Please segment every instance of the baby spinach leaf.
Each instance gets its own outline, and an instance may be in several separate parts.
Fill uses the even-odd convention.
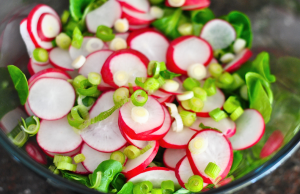
[[[162,18],[155,20],[152,24],[154,27],[163,33],[168,37],[172,39],[174,39],[178,37],[180,37],[180,35],[177,29],[178,27],[179,21],[181,17],[182,13],[182,11],[181,9],[177,9],[174,11],[169,11],[171,10],[166,8],[165,10],[166,12]]]
[[[230,173],[228,174],[232,174],[237,168],[240,164],[243,158],[243,154],[239,151],[236,151],[232,154],[234,154],[233,159],[232,165],[230,171]]]
[[[267,81],[271,83],[276,81],[276,77],[275,76],[271,74],[270,69],[269,58],[269,54],[266,52],[261,52],[252,63],[252,67],[251,71],[259,73],[262,77],[264,77]]]
[[[69,7],[71,15],[74,20],[78,22],[82,17],[83,16],[83,12],[88,5],[94,1],[95,0],[70,0],[70,5]]]
[[[250,48],[251,48],[252,45],[253,35],[251,27],[251,23],[249,18],[248,17],[248,16],[241,12],[235,11],[233,11],[229,13],[227,17],[228,21],[234,26],[243,26],[243,30],[240,36],[240,38],[245,39],[247,43],[247,47]]]
[[[132,194],[133,192],[133,183],[131,182],[127,182],[117,194]]]
[[[63,177],[69,180],[75,181],[79,183],[84,185],[89,186],[90,184],[89,178],[86,176],[81,175],[72,173],[65,171],[62,170],[60,171]]]
[[[161,71],[160,74],[164,79],[172,79],[176,77],[181,76],[181,74],[177,74],[167,70],[163,70],[165,71]]]
[[[24,73],[17,67],[13,65],[9,65],[8,67],[7,65],[8,70],[14,84],[16,90],[17,90],[20,101],[23,106],[26,102],[29,94],[29,89],[27,79]]]
[[[125,174],[119,173],[114,177],[114,178],[112,182],[111,181],[111,186],[116,189],[118,190],[116,191],[120,191],[125,183],[126,183],[126,179],[124,175]]]
[[[208,8],[204,8],[206,9],[195,10],[191,12],[191,18],[193,29],[193,35],[198,36],[199,36],[204,25],[206,23],[210,20],[214,19],[215,17],[214,13]]]

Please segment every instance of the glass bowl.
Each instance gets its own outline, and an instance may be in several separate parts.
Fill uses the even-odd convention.
[[[206,191],[207,194],[214,193],[231,193],[255,182],[273,171],[296,151],[299,146],[300,132],[299,133],[300,116],[300,112],[298,107],[300,107],[300,81],[299,76],[300,68],[299,51],[300,39],[296,38],[300,33],[300,20],[297,16],[300,5],[296,0],[285,1],[277,0],[233,0],[229,1],[212,1],[212,8],[218,17],[233,10],[243,11],[251,18],[254,35],[253,47],[253,51],[255,55],[262,51],[266,51],[270,53],[271,72],[276,75],[277,79],[276,83],[272,85],[274,96],[273,112],[271,120],[266,127],[266,131],[262,139],[253,147],[244,151],[244,159],[242,163],[234,174],[235,180],[223,186]],[[23,148],[19,148],[12,144],[6,135],[13,126],[9,125],[13,120],[17,124],[20,115],[24,108],[20,105],[18,97],[8,73],[6,66],[12,64],[17,66],[28,75],[27,64],[29,59],[27,54],[26,49],[19,32],[19,25],[21,20],[26,18],[31,9],[38,3],[44,3],[50,5],[59,13],[68,8],[68,1],[48,0],[42,0],[38,1],[30,0],[25,0],[21,1],[13,0],[8,1],[0,0],[1,5],[0,10],[0,121],[0,144],[4,148],[18,161],[57,187],[80,193],[88,194],[99,193],[86,187],[53,174],[44,166],[33,160],[26,152]],[[279,150],[266,158],[260,158],[260,152],[270,136],[276,130],[280,130],[284,136],[284,140]]]

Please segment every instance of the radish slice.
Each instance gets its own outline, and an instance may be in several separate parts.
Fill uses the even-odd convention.
[[[28,54],[30,58],[33,56],[33,52],[36,47],[31,38],[28,32],[27,27],[27,19],[23,19],[21,22],[20,27],[20,33],[27,49]]]
[[[184,188],[185,188],[185,184],[188,183],[188,179],[192,176],[194,175],[194,174],[191,167],[188,159],[187,156],[185,156],[178,162],[176,166],[175,171],[176,178],[177,178],[180,185]],[[203,183],[203,188],[207,186],[208,185],[207,183]]]
[[[192,137],[191,141],[196,138],[203,138],[207,143],[207,147],[203,152],[197,153],[192,153],[187,147],[187,156],[191,166],[194,173],[202,177],[204,182],[208,183],[212,183],[212,180],[206,175],[204,171],[207,166],[210,162],[214,162],[219,166],[221,170],[218,177],[225,178],[229,172],[232,164],[233,158],[233,153],[231,145],[228,139],[218,132],[214,130],[206,129],[199,132]]]
[[[213,19],[205,24],[202,29],[200,36],[202,38],[209,42],[214,50],[218,50],[227,48],[236,38],[236,34],[235,30],[232,26],[231,24],[224,20],[218,19]]]
[[[71,76],[65,72],[59,69],[51,68],[47,69],[46,69],[39,72],[30,77],[30,79],[28,81],[29,88],[37,79],[44,77],[53,78],[58,78],[67,80],[72,78],[71,77]]]
[[[209,117],[205,118],[201,117],[197,117],[197,119],[194,123],[190,128],[191,129],[197,131],[203,130],[199,126],[201,123],[208,127],[215,128],[219,130],[228,138],[232,137],[235,134],[236,130],[236,126],[234,122],[229,118],[225,118],[217,122],[213,119]]]
[[[136,12],[144,13],[148,12],[150,8],[150,4],[148,0],[118,0],[123,7],[127,7],[126,8]]]
[[[37,143],[29,142],[28,142],[25,147],[25,149],[28,155],[37,162],[44,165],[47,165],[47,160],[46,156],[38,145],[35,144]]]
[[[240,68],[240,66],[247,62],[251,57],[252,55],[252,51],[246,48],[237,55],[236,55],[235,59],[223,67],[225,71],[229,72],[233,72]]]
[[[60,18],[55,15],[48,13],[43,13],[40,17],[38,21],[37,28],[37,33],[39,37],[42,41],[52,41],[61,31],[62,26],[61,25]]]
[[[103,49],[104,45],[103,41],[101,39],[94,37],[84,37],[81,48],[79,49],[76,48],[71,45],[69,48],[69,53],[72,60],[74,60],[78,57],[82,55],[82,56],[86,57],[87,56],[91,53]]]
[[[173,80],[177,82],[179,85],[178,89],[177,90],[172,92],[164,90],[165,89],[160,88],[161,91],[167,93],[177,95],[181,94],[185,92],[185,90],[183,86],[183,82],[177,77],[176,76]]]
[[[127,39],[130,33],[126,32],[122,33],[119,33],[115,34],[115,37],[118,37],[123,39],[127,41]]]
[[[209,69],[209,67],[211,64],[218,63],[217,59],[213,58],[212,59],[209,64],[210,65],[206,66],[206,71],[207,73],[205,79],[207,79],[207,78],[211,77],[211,75],[208,69]]]
[[[33,57],[29,60],[32,60],[33,63],[40,66],[44,66],[49,64],[49,60],[48,60],[45,62],[40,62],[36,61]]]
[[[87,77],[90,72],[93,72],[100,73],[103,65],[108,57],[113,53],[113,51],[107,50],[101,50],[92,53],[86,57],[86,61],[84,65],[79,69],[79,73],[84,76]],[[106,83],[102,80],[101,81],[101,82],[99,86],[98,85],[99,90],[103,91],[106,88],[112,88],[111,86]]]
[[[47,13],[51,14],[58,18],[60,18],[59,17],[56,12],[52,8],[48,6],[43,4],[39,4],[32,9],[28,16],[27,29],[32,40],[36,47],[44,48],[45,49],[49,50],[54,47],[53,46],[51,42],[52,41],[44,41],[39,37],[38,32],[38,25],[40,17],[44,14]]]
[[[171,128],[168,132],[159,142],[160,146],[166,148],[179,149],[183,149],[187,147],[188,143],[191,138],[196,132],[192,130],[187,127],[183,127],[185,128],[180,132],[174,132]]]
[[[108,57],[102,68],[101,73],[103,77],[104,82],[105,82],[110,85],[117,88],[118,86],[114,81],[114,75],[119,72],[126,72],[129,78],[128,83],[130,83],[134,86],[136,86],[135,83],[135,78],[138,77],[147,77],[147,68],[149,61],[143,54],[139,52],[132,49],[126,49],[122,50],[116,51]],[[128,84],[125,85],[128,86]]]
[[[186,154],[186,149],[173,149],[167,148],[169,149],[166,149],[163,155],[163,162],[165,166],[171,169],[175,169],[175,168],[177,164]]]
[[[84,142],[94,149],[103,152],[113,152],[120,149],[126,144],[126,140],[125,140],[120,132],[118,124],[118,111],[116,110],[113,114],[104,120],[94,124],[81,131],[81,136]],[[95,103],[90,112],[90,118],[93,118],[97,116],[102,112],[106,111],[113,107],[114,105],[113,97],[114,91],[110,91],[102,94]]]
[[[37,73],[43,70],[51,68],[55,68],[50,64],[43,66],[38,65],[32,62],[34,61],[31,59],[30,59],[27,67],[30,74],[32,76]]]
[[[161,98],[170,97],[170,94],[166,92],[160,90],[156,90],[155,92],[151,94],[153,97],[157,98]]]
[[[83,144],[83,145],[80,152],[85,156],[85,160],[82,163],[85,168],[91,173],[97,168],[100,163],[106,160],[109,160],[110,158],[111,153],[100,152],[96,150],[95,150],[87,145],[88,144]]]
[[[135,146],[140,149],[144,148],[148,143],[148,141],[136,140],[132,139],[122,130],[120,130],[123,136],[127,141],[128,143]]]
[[[6,134],[12,131],[18,124],[22,117],[23,118],[27,118],[27,116],[25,112],[19,108],[17,108],[8,112],[1,118],[0,122],[0,126]]]
[[[131,116],[131,111],[135,106],[131,101],[126,103],[120,108],[119,115],[119,125],[120,127],[130,138],[138,140],[148,140],[148,135],[154,132],[159,130],[162,126],[164,122],[165,118],[165,114],[163,109],[161,105],[153,97],[149,96],[147,101],[146,103],[143,107],[148,110],[149,114],[149,118],[147,122],[145,123],[139,123],[134,121]]]
[[[210,3],[210,0],[197,0],[197,4],[191,5],[193,4],[189,5],[186,5],[186,3],[180,8],[183,10],[193,10],[202,9],[208,7],[209,7]],[[191,2],[195,0],[187,0],[186,2],[190,2],[191,1]]]
[[[75,150],[80,146],[82,142],[82,138],[77,134],[69,124],[68,121],[67,116],[63,118],[58,120],[52,121],[42,120],[40,124],[40,128],[37,135],[37,141],[40,147],[44,150],[55,153],[65,153],[70,152]]]
[[[262,158],[268,157],[269,156],[278,150],[282,145],[284,141],[284,136],[280,130],[275,130],[268,139],[261,151],[260,156]]]
[[[89,32],[94,33],[96,33],[98,25],[104,25],[110,27],[112,27],[117,19],[121,18],[122,11],[121,8],[120,3],[115,0],[109,0],[98,8],[88,13],[86,17],[86,24]]]
[[[28,102],[30,108],[35,115],[42,119],[49,120],[56,120],[62,118],[67,115],[73,106],[75,101],[75,92],[72,85],[65,80],[56,78],[40,78],[32,84],[29,91]]]
[[[157,101],[163,105],[165,104],[163,103],[170,103],[174,101],[175,100],[175,96],[174,95],[170,95],[172,96],[162,98],[158,98]]]
[[[156,19],[150,14],[150,12],[145,13],[141,13],[133,11],[124,7],[122,7],[122,18],[126,18],[128,21],[130,25],[142,25],[149,24],[153,21]]]
[[[49,60],[51,64],[55,67],[56,67],[65,71],[72,71],[75,69],[72,66],[72,64],[73,60],[72,60],[68,51],[60,48],[58,47],[57,47],[53,49],[49,52]]]
[[[259,112],[257,110],[253,109],[246,109],[242,115],[235,121],[236,125],[236,132],[234,136],[229,139],[231,141],[232,147],[235,150],[241,150],[246,149],[253,146],[254,145],[260,140],[264,133],[265,129],[265,124],[263,118]]]
[[[127,41],[130,48],[134,49],[141,52],[142,53],[151,61],[155,61],[164,62],[166,61],[166,53],[169,46],[169,42],[166,37],[162,34],[152,29],[143,29],[131,33],[128,38]]]
[[[28,104],[28,102],[26,102],[24,106],[25,110],[29,117],[30,116],[34,116],[34,114],[31,110]]]
[[[149,26],[149,24],[144,24],[142,25],[129,25],[129,30],[131,31],[140,30],[138,29],[148,28]]]
[[[76,171],[73,173],[85,175],[92,173],[90,172],[84,167],[82,163],[77,163],[73,160],[75,159],[73,157],[72,164],[76,164],[77,166]]]
[[[157,141],[152,141],[148,143],[152,146],[151,149],[150,149],[141,155],[134,159],[128,160],[123,171],[122,172],[125,176],[127,179],[132,177],[138,174],[146,168],[152,161],[155,157],[158,151],[159,147],[159,145]]]
[[[57,153],[49,152],[44,150],[44,151],[48,156],[53,158],[55,155],[61,155],[73,157],[80,153],[81,148],[82,146],[80,145],[79,147],[74,150],[70,152],[62,153]]]
[[[144,181],[150,181],[153,185],[154,188],[160,188],[163,181],[167,181],[170,180],[174,182],[175,186],[176,189],[180,188],[180,186],[177,179],[176,179],[174,170],[162,167],[151,167],[144,170],[144,171],[129,179],[128,181],[132,182],[135,184]]]
[[[198,63],[202,64],[206,66],[211,60],[213,56],[213,52],[211,46],[204,40],[198,37],[194,36],[183,36],[179,38],[178,38],[171,42],[171,43],[167,51],[167,68],[171,71],[175,73],[183,74],[187,74],[187,70],[189,66],[193,64]],[[184,56],[186,57],[181,57]]]

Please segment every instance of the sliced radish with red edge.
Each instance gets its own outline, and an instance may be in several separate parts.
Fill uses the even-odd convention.
[[[157,101],[163,105],[166,103],[171,103],[175,100],[175,96],[173,95],[168,96],[170,97],[158,98],[157,97]]]
[[[80,152],[82,145],[79,146],[79,147],[74,150],[70,152],[62,153],[55,153],[47,151],[44,150],[45,153],[50,157],[54,158],[55,155],[61,155],[73,157],[80,153]]]
[[[158,98],[170,97],[171,94],[168,93],[160,90],[156,90],[155,92],[151,94],[153,97]]]
[[[128,21],[130,25],[142,25],[149,24],[153,21],[156,19],[150,14],[150,12],[145,13],[141,13],[133,11],[124,7],[122,7],[122,18],[126,18]]]
[[[40,17],[38,21],[37,28],[37,33],[39,37],[42,41],[46,41],[46,42],[54,40],[57,35],[61,32],[61,27],[62,29],[60,18],[50,13],[43,13]]]
[[[92,53],[96,51],[102,50],[104,46],[104,42],[100,39],[96,37],[84,37],[81,48],[79,49],[76,48],[71,45],[69,48],[69,53],[72,60],[74,60],[80,56],[82,56],[81,55],[85,57]]]
[[[193,10],[202,9],[208,7],[209,7],[210,3],[210,0],[196,0],[196,3],[198,4],[192,4],[188,5],[186,2],[181,8],[183,10]],[[188,2],[193,1],[195,0],[191,0],[189,1],[185,1]]]
[[[34,114],[31,110],[28,104],[28,102],[26,102],[24,106],[25,110],[29,117],[30,116],[34,116]]]
[[[37,144],[32,142],[27,142],[29,143],[26,143],[25,149],[28,155],[37,162],[44,165],[47,165],[47,160],[46,156],[41,149]]]
[[[179,85],[178,89],[176,91],[170,92],[165,90],[161,88],[158,90],[162,90],[160,91],[171,94],[177,95],[181,94],[185,92],[185,90],[183,86],[183,82],[177,77],[173,78],[173,80],[177,82]]]
[[[282,145],[284,141],[284,136],[280,130],[275,130],[268,139],[261,151],[260,156],[262,158],[268,157],[269,156],[278,150]]]
[[[58,47],[54,48],[49,52],[49,60],[52,65],[57,68],[61,69],[65,71],[72,71],[75,69],[72,66],[72,62],[73,62],[72,58],[70,56],[69,51],[62,49]]]
[[[80,134],[84,142],[92,148],[99,151],[104,152],[113,152],[123,147],[126,143],[126,141],[120,132],[118,124],[118,116],[119,114],[117,109],[112,115],[105,119],[101,121],[91,125],[83,130],[82,130]],[[115,105],[113,99],[114,91],[109,91],[102,94],[98,99],[93,106],[90,111],[90,118],[93,118],[97,116],[102,112],[107,111]]]
[[[60,70],[61,69],[52,68],[48,68],[50,69],[46,69],[39,72],[30,77],[30,79],[28,81],[29,88],[37,79],[44,77],[53,78],[58,78],[67,80],[72,78],[71,77],[71,76],[64,71]]]
[[[246,109],[242,115],[235,121],[236,125],[236,132],[234,136],[230,138],[229,139],[231,143],[234,150],[241,150],[246,149],[253,146],[254,145],[260,140],[264,133],[265,129],[265,125],[264,120],[262,116],[257,110],[253,109]]]
[[[228,72],[233,72],[240,68],[240,67],[250,59],[252,55],[252,51],[246,48],[237,55],[236,56],[234,60],[229,63],[225,65],[224,65],[223,69]]]
[[[30,59],[27,67],[30,74],[32,76],[37,73],[43,70],[51,68],[55,68],[50,64],[43,66],[38,65],[34,63],[32,59]]]
[[[123,7],[127,7],[126,8],[136,12],[144,13],[148,12],[150,8],[150,4],[148,0],[118,0]]]
[[[187,70],[191,64],[192,65],[198,63],[202,64],[206,66],[211,60],[213,56],[213,52],[211,47],[208,42],[205,41],[205,40],[195,36],[182,36],[172,41],[167,51],[167,68],[171,71],[175,73],[183,74],[187,74]]]
[[[159,141],[160,146],[166,148],[179,149],[183,149],[187,147],[188,143],[191,138],[196,132],[192,130],[187,127],[183,127],[185,128],[180,132],[176,132],[171,128],[165,136],[160,140]]]
[[[23,40],[27,49],[27,50],[29,57],[32,57],[33,53],[33,52],[36,47],[31,38],[28,32],[27,27],[27,19],[23,19],[20,24],[20,33]]]
[[[204,182],[208,183],[212,183],[211,177],[207,176],[204,171],[208,164],[212,162],[218,165],[221,170],[218,177],[225,178],[229,172],[232,164],[233,158],[233,153],[232,149],[231,144],[227,138],[217,131],[209,129],[206,129],[199,132],[192,137],[191,141],[196,138],[203,138],[207,143],[206,149],[199,153],[192,153],[187,146],[187,156],[191,166],[194,174],[198,175],[202,177]]]
[[[166,149],[163,155],[163,162],[165,166],[171,169],[175,169],[176,166],[179,161],[185,156],[186,156],[186,149],[173,149],[167,148],[169,149]]]
[[[139,30],[144,28],[148,28],[149,26],[149,24],[144,24],[142,25],[129,25],[129,30],[132,31]]]
[[[140,149],[144,148],[148,143],[148,141],[138,140],[131,139],[123,130],[120,130],[123,136],[129,144],[133,145]]]

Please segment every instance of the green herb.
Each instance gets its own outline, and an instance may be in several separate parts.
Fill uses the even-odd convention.
[[[23,106],[26,102],[29,94],[29,89],[27,79],[24,73],[17,67],[13,65],[8,65],[7,67],[10,75],[14,84],[16,90],[17,90],[20,101]]]
[[[194,194],[194,192],[192,192],[183,188],[182,188],[178,190],[173,194]]]
[[[204,26],[204,24],[211,20],[215,18],[215,16],[213,12],[208,8],[204,8],[206,9],[201,9],[192,11],[191,14],[191,19],[193,27],[193,33],[195,36],[199,36],[203,26]]]
[[[133,183],[131,182],[126,182],[128,183],[124,184],[122,188],[117,194],[133,194]]]
[[[115,34],[114,34],[112,29],[111,28],[104,25],[101,25],[97,27],[96,36],[100,39],[106,42],[109,41],[113,40],[115,38]]]
[[[251,71],[258,73],[263,77],[269,82],[271,83],[276,81],[276,77],[275,76],[271,74],[270,70],[269,55],[267,52],[261,52],[252,63],[252,67]]]
[[[28,133],[31,137],[32,136],[38,133],[38,132],[40,128],[40,123],[39,118],[35,116],[32,116],[25,119],[25,121],[22,117],[21,120],[22,118],[22,124],[24,125],[20,125],[24,132]]]
[[[90,184],[89,178],[86,176],[81,175],[72,173],[62,170],[60,171],[63,177],[69,180],[75,181],[79,183],[84,185],[89,186]]]
[[[211,126],[206,126],[202,123],[200,123],[199,126],[201,129],[210,129],[215,130],[221,133],[223,132],[219,130],[220,129],[209,127]]]
[[[181,76],[181,74],[177,74],[167,70],[163,70],[165,71],[160,71],[160,74],[162,78],[167,79],[173,79],[173,78]]]
[[[114,178],[112,182],[111,181],[111,186],[118,191],[119,191],[124,187],[122,186],[126,183],[126,179],[124,175],[125,174],[119,173],[117,173]]]
[[[79,28],[77,27],[76,26],[73,32],[72,39],[72,46],[78,49],[80,49],[82,45],[83,41],[83,37],[81,32]]]
[[[78,22],[81,18],[82,20],[83,14],[83,10],[85,10],[85,9],[88,5],[94,1],[95,0],[70,0],[70,5],[69,9],[72,17],[74,20]]]
[[[243,155],[240,151],[236,151],[232,154],[234,154],[233,159],[232,165],[230,171],[229,175],[230,174],[231,174],[237,169],[241,162],[243,158]]]

